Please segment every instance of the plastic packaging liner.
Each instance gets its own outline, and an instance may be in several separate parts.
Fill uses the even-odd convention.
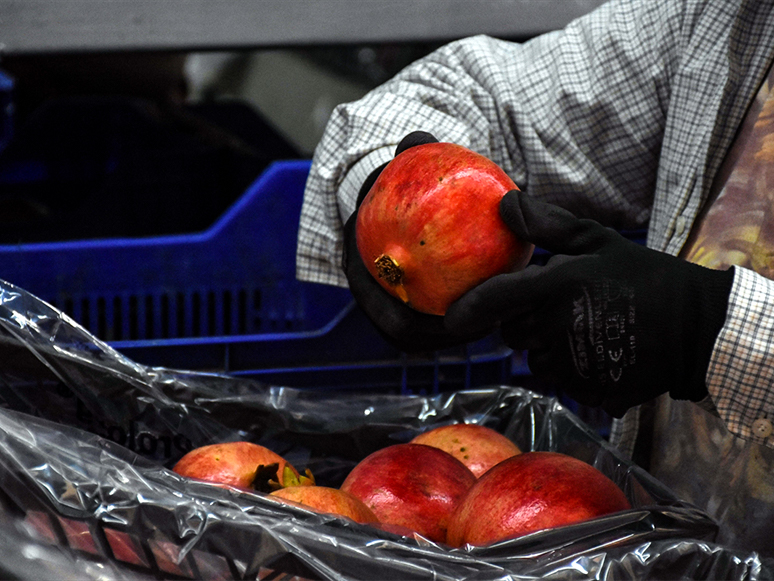
[[[0,281],[0,507],[0,571],[19,579],[67,578],[72,574],[84,579],[474,579],[773,579],[774,565],[755,554],[729,550],[714,543],[718,527],[704,512],[684,502],[641,469],[631,463],[553,399],[516,387],[502,386],[437,395],[432,397],[290,389],[217,374],[197,373],[137,365],[94,338],[66,316],[22,290]],[[273,448],[300,469],[311,468],[319,484],[337,487],[361,458],[386,445],[407,441],[421,431],[442,424],[461,421],[483,423],[510,437],[523,450],[555,450],[583,459],[609,475],[626,492],[634,509],[575,525],[544,531],[484,548],[449,549],[420,538],[400,537],[369,526],[280,504],[262,495],[223,488],[179,477],[168,468],[190,448],[214,442],[245,439]]]

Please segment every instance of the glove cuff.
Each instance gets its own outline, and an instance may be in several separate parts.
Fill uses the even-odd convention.
[[[670,390],[670,396],[674,399],[690,400],[696,402],[707,397],[706,375],[717,337],[725,323],[729,298],[734,278],[734,268],[722,271],[696,266],[692,296],[697,297],[693,309],[695,326],[687,329],[683,341],[686,363],[693,362],[687,367],[688,373],[685,381]]]

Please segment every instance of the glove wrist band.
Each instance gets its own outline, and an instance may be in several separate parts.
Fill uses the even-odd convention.
[[[728,300],[734,277],[734,268],[723,271],[712,270],[704,267],[697,267],[702,269],[694,281],[695,292],[691,294],[697,298],[694,308],[695,327],[686,329],[684,338],[685,360],[695,362],[687,377],[687,383],[669,391],[673,399],[700,401],[708,395],[706,384],[706,375],[717,337],[725,322],[728,305]]]

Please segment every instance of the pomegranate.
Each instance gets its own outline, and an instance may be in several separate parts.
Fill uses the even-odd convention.
[[[496,431],[483,425],[462,423],[438,427],[418,435],[411,442],[428,445],[441,449],[454,456],[469,468],[475,476],[479,477],[486,472],[489,468],[510,457],[522,453],[515,443]]]
[[[448,528],[447,543],[456,547],[467,544],[481,546],[541,530],[575,523],[631,508],[626,496],[616,484],[596,468],[580,460],[564,454],[552,452],[526,452],[501,462],[479,478],[455,511]]]
[[[328,487],[313,485],[315,486],[297,486],[279,489],[269,495],[282,501],[299,504],[320,512],[343,516],[360,523],[377,523],[378,519],[372,511],[361,501],[345,491]]]
[[[518,188],[502,169],[489,159],[464,147],[450,143],[429,143],[409,148],[395,157],[380,174],[360,206],[356,226],[357,248],[368,270],[388,292],[416,310],[442,316],[450,304],[476,285],[495,275],[524,268],[532,255],[533,245],[519,240],[508,228],[499,215],[499,202],[507,192]]]
[[[388,446],[369,455],[353,469],[342,484],[341,489],[352,494],[366,504],[375,514],[380,522],[416,532],[430,540],[445,543],[448,521],[457,504],[477,479],[467,467],[448,453],[430,446],[408,443]]]
[[[269,493],[274,488],[297,485],[309,485],[315,483],[308,470],[306,476],[300,475],[296,469],[282,457],[266,447],[246,441],[220,443],[197,447],[186,454],[173,466],[173,471],[183,476],[214,483],[231,486],[247,490],[255,489]]]

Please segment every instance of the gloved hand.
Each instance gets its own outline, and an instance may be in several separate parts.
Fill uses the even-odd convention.
[[[705,376],[715,340],[724,323],[734,270],[715,271],[635,243],[591,220],[579,219],[559,207],[534,200],[524,192],[508,192],[501,202],[500,214],[515,234],[554,254],[544,266],[533,265],[517,273],[500,275],[484,282],[454,303],[445,316],[447,327],[472,331],[499,323],[504,340],[511,348],[528,351],[528,364],[534,376],[552,383],[581,404],[601,407],[613,417],[621,417],[626,410],[668,391],[672,398],[699,401],[707,395]]]
[[[360,190],[355,211],[345,224],[344,231],[344,243],[343,266],[353,297],[384,338],[391,344],[400,350],[407,352],[433,351],[459,345],[486,336],[486,331],[474,333],[463,332],[459,334],[451,332],[444,326],[443,317],[421,313],[412,309],[386,292],[367,270],[357,250],[355,231],[358,209],[366,195],[381,172],[387,164],[383,164],[369,175]],[[396,156],[407,149],[416,145],[438,142],[435,137],[425,132],[414,132],[404,137],[396,148]]]

